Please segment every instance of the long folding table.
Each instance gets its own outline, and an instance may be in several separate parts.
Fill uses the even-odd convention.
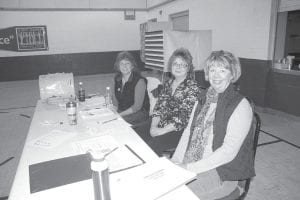
[[[9,197],[9,200],[28,200],[37,199],[41,200],[66,199],[70,199],[74,200],[79,199],[94,200],[92,183],[91,179],[80,181],[41,191],[31,193],[30,186],[30,166],[47,161],[70,157],[78,155],[78,152],[74,151],[74,142],[105,135],[110,135],[118,141],[122,145],[126,145],[147,163],[157,158],[157,156],[147,145],[121,117],[102,124],[94,129],[89,126],[79,118],[77,125],[69,125],[67,118],[67,111],[55,104],[51,105],[39,100],[36,107],[20,160]],[[165,200],[170,199],[174,200],[179,199],[199,199],[184,185],[158,199]],[[38,139],[54,131],[59,135],[59,139],[54,137],[49,139],[53,142],[47,149],[47,144],[39,143]]]

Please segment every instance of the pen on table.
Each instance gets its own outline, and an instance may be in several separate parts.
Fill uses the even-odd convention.
[[[110,122],[118,119],[119,118],[115,118],[102,122],[102,124]]]
[[[124,168],[113,171],[110,171],[109,174],[113,174],[119,172],[131,169],[137,167],[146,163],[137,153],[126,144],[124,146],[132,153],[141,161],[141,163],[134,165]]]
[[[55,125],[60,124],[58,125],[63,125],[63,122],[61,121],[53,122],[49,121],[45,121],[41,124],[46,125]]]
[[[106,157],[118,149],[120,147],[115,147],[114,149],[104,155],[104,159]]]
[[[93,94],[89,94],[85,97],[87,98],[91,98],[96,96],[100,96],[100,94],[99,93],[95,93]]]
[[[93,97],[97,95],[95,94],[90,94],[88,95],[84,98],[89,99]]]
[[[93,159],[93,153],[97,153],[99,151],[94,151],[91,149],[89,149],[85,152],[89,155],[90,159]],[[115,147],[114,149],[104,154],[102,154],[104,158],[106,157],[118,149],[120,147]]]
[[[145,161],[132,149],[126,144],[125,143],[125,147],[131,152],[139,159],[143,162],[141,163],[145,163]]]
[[[10,157],[4,161],[0,163],[0,167],[1,166],[13,159],[15,157]]]

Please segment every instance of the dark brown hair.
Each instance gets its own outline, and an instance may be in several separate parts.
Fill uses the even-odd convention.
[[[174,60],[179,57],[180,58],[184,60],[187,64],[188,70],[189,68],[187,76],[188,77],[192,79],[194,78],[194,69],[193,65],[192,60],[193,59],[188,49],[184,48],[177,48],[172,54],[168,61],[167,70],[169,72],[171,72],[171,70]],[[171,73],[171,78],[174,78],[172,74]]]

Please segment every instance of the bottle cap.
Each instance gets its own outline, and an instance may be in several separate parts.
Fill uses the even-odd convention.
[[[98,161],[103,161],[105,158],[104,154],[100,151],[98,151],[88,150],[87,153],[89,155],[90,159],[97,162]]]
[[[76,103],[74,101],[70,101],[66,103],[66,107],[68,108],[71,107],[76,107]]]

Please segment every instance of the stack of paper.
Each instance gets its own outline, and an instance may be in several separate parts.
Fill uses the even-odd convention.
[[[174,164],[170,161],[164,158],[160,158],[127,170],[122,170],[121,172],[110,174],[110,187],[112,200],[148,200],[161,199],[165,200],[186,199],[196,199],[191,192],[189,193],[181,189],[180,191],[175,190],[195,178],[196,174],[188,171]],[[31,199],[39,200],[42,199],[44,200],[61,199],[62,195],[66,199],[81,200],[83,199],[90,200],[94,199],[93,192],[93,183],[91,179],[90,162],[86,155],[86,154],[74,156],[35,164],[29,166]]]
[[[118,142],[111,136],[110,135],[107,135],[103,136],[86,139],[86,140],[77,141],[72,143],[73,150],[74,150],[76,154],[84,154],[89,150],[95,151],[99,151],[103,153],[104,154],[113,150],[114,149],[119,147],[120,146]]]
[[[79,110],[79,115],[82,120],[87,127],[96,127],[99,125],[105,124],[107,123],[118,119],[118,115],[108,108],[96,108],[92,109],[88,109],[80,111]]]
[[[114,112],[111,110],[107,108],[96,108],[92,109],[88,109],[80,111],[79,113],[82,119],[85,120],[94,119],[109,118],[113,116],[114,117],[116,116]]]
[[[84,154],[89,150],[95,151],[99,151],[106,155],[106,159],[109,165],[110,174],[111,173],[124,170],[130,168],[143,164],[144,162],[129,146],[125,145],[119,145],[117,141],[111,136],[107,135],[103,136],[102,136],[89,139],[75,142],[74,141],[72,145],[75,152],[79,154]]]
[[[105,99],[104,96],[93,96],[95,97],[87,98],[86,98],[85,102],[82,104],[87,108],[103,107],[104,107],[105,103]]]
[[[46,149],[50,149],[55,147],[61,144],[68,139],[76,135],[77,134],[73,132],[69,132],[58,130],[52,130],[52,131],[33,140],[29,142],[29,145],[35,147],[43,148]]]
[[[121,199],[140,200],[140,199],[147,200],[153,200],[158,198],[191,181],[196,177],[195,173],[188,171],[176,165],[167,159],[163,157],[158,159],[140,166],[134,168],[130,170],[115,174],[111,176],[111,189],[112,199],[121,200]]]

